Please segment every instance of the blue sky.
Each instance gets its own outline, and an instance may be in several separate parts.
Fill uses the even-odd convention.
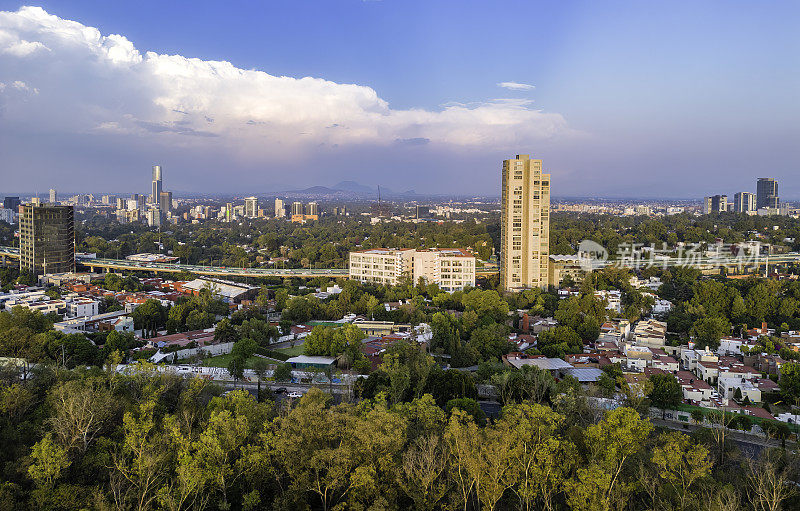
[[[75,191],[76,178],[110,191],[146,186],[149,164],[164,164],[166,185],[175,190],[244,192],[356,180],[366,184],[440,193],[497,193],[500,159],[520,152],[543,157],[557,195],[649,196],[692,197],[754,189],[756,176],[777,177],[784,197],[798,198],[800,51],[800,5],[796,2],[694,1],[648,2],[632,1],[576,2],[361,0],[230,2],[120,2],[46,1],[35,4],[43,11],[19,11],[21,3],[0,2],[0,83],[0,149],[15,166],[31,170],[5,179],[2,187],[15,190],[56,187]],[[100,39],[52,29],[71,22],[99,30]],[[320,78],[319,82],[273,80],[280,76]],[[533,85],[529,89],[499,87],[502,81]],[[227,61],[232,66],[222,72],[208,61]],[[102,40],[113,33],[124,37],[125,42]],[[105,54],[110,46],[132,52]]]

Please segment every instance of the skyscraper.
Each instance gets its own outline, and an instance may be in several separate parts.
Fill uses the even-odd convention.
[[[728,197],[725,195],[714,195],[716,196],[705,197],[704,200],[703,213],[706,214],[721,212],[726,212],[728,209]]]
[[[306,206],[305,210],[306,212],[305,214],[309,216],[317,216],[318,214],[318,204],[315,202],[309,202]]]
[[[5,196],[3,203],[3,208],[8,209],[14,210],[14,212],[18,212],[19,207],[21,203],[19,196]]]
[[[779,208],[778,185],[777,181],[772,178],[759,178],[757,182],[757,195],[756,206],[758,209],[765,208]]]
[[[172,192],[164,191],[160,192],[159,205],[159,209],[161,213],[165,214],[171,211],[172,207]]]
[[[302,215],[304,214],[304,210],[302,202],[296,201],[292,203],[291,210],[291,215],[293,216],[298,215]]]
[[[514,159],[504,160],[502,170],[500,279],[502,288],[507,291],[516,291],[526,288],[543,287],[547,285],[549,265],[549,230],[550,174],[542,174],[542,160],[530,160],[529,155],[517,155]]]
[[[161,166],[157,165],[152,167],[152,178],[151,201],[152,204],[160,204],[160,200],[162,189],[162,171]]]
[[[256,218],[258,215],[258,201],[257,197],[251,197],[244,198],[245,204],[245,217],[252,218]]]
[[[275,217],[278,218],[285,218],[286,216],[286,211],[284,203],[282,199],[276,198],[275,201]]]
[[[30,271],[36,274],[73,272],[75,268],[75,247],[74,210],[72,206],[43,205],[27,204],[20,208],[21,212],[19,224],[20,229],[20,269]]]
[[[756,195],[752,193],[748,192],[739,192],[734,195],[734,212],[744,213],[756,211]]]
[[[58,203],[57,202],[57,191],[54,189],[50,189],[49,192],[49,203],[54,204]]]

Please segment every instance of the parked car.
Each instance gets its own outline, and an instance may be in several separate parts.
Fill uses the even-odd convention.
[[[279,387],[274,390],[275,395],[276,394],[282,394],[287,392],[287,389],[284,387]]]
[[[295,391],[293,391],[289,393],[288,392],[287,397],[292,398],[301,398],[303,394],[299,392]]]

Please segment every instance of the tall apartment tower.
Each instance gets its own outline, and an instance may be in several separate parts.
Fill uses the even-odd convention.
[[[756,211],[756,195],[752,193],[748,192],[739,192],[734,195],[734,212],[745,213],[752,212]]]
[[[759,178],[757,182],[757,197],[756,206],[758,209],[765,208],[779,208],[778,185],[777,181],[772,178]]]
[[[162,171],[161,166],[157,165],[152,167],[152,178],[151,201],[152,204],[160,204],[162,188]]]
[[[291,208],[291,214],[292,216],[299,215],[303,215],[304,213],[304,208],[302,202],[296,201],[292,203]]]
[[[58,203],[57,198],[57,191],[54,189],[50,189],[49,192],[49,203],[54,204]]]
[[[275,217],[278,218],[285,218],[286,216],[286,210],[284,202],[282,199],[276,198],[275,201]]]
[[[26,204],[20,207],[19,231],[20,235],[20,269],[30,271],[35,274],[75,272],[75,245],[74,212],[73,206],[44,205]]]
[[[258,201],[257,197],[251,197],[244,198],[245,205],[244,203],[245,209],[245,217],[250,218],[256,218],[258,215]]]
[[[315,202],[310,202],[305,206],[306,213],[304,214],[314,216],[318,216],[319,212],[318,208],[318,204]]]
[[[549,234],[550,174],[542,174],[542,160],[531,160],[529,155],[517,155],[514,159],[504,160],[502,169],[500,278],[502,288],[506,291],[516,291],[527,288],[545,287],[548,281],[549,263]]]

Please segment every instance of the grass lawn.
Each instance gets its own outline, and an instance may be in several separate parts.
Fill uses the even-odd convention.
[[[232,357],[231,354],[225,354],[208,358],[203,361],[203,365],[209,367],[218,367],[227,368],[228,365]],[[253,369],[253,363],[258,357],[253,356],[246,360],[246,369]]]
[[[304,352],[304,345],[298,345],[294,347],[276,349],[275,351],[292,357],[302,355]]]

